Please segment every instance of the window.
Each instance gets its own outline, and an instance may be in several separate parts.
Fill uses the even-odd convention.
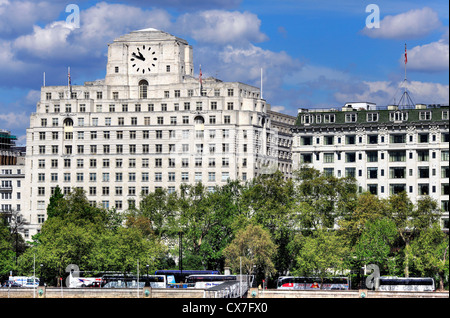
[[[354,135],[347,135],[346,138],[346,144],[355,144],[356,142],[356,136]]]
[[[392,167],[389,169],[390,177],[390,178],[395,179],[401,179],[406,177],[406,168],[404,167]]]
[[[398,122],[399,121],[406,121],[408,118],[408,112],[401,112],[397,111],[395,112],[391,112],[389,113],[389,117],[390,121]]]
[[[139,83],[139,99],[147,99],[148,87],[148,82],[145,80],[141,80]]]
[[[324,163],[333,163],[334,161],[334,153],[324,153]]]
[[[389,185],[390,191],[390,195],[397,194],[401,193],[406,191],[406,185],[404,184],[391,184]]]
[[[312,137],[310,136],[302,136],[300,140],[300,144],[303,145],[312,145]]]
[[[406,134],[391,134],[390,137],[390,143],[406,143]]]
[[[334,143],[334,136],[324,136],[324,145],[333,145]]]
[[[430,111],[422,111],[420,112],[419,113],[419,120],[431,120],[432,116],[432,112]]]
[[[378,113],[368,113],[367,116],[367,122],[377,122],[378,120]]]
[[[221,181],[225,182],[226,181],[229,179],[229,172],[222,172],[222,177]]]
[[[345,168],[345,177],[353,177],[353,179],[356,175],[356,168]]]
[[[356,162],[356,153],[352,152],[348,152],[346,153],[345,154],[346,158],[346,162]]]
[[[367,151],[366,153],[367,157],[367,161],[370,162],[377,162],[378,160],[378,152],[376,151]]]
[[[429,171],[429,167],[418,167],[418,178],[429,178],[430,174]]]
[[[355,113],[347,113],[349,114],[345,114],[345,122],[356,122],[357,120],[357,114]]]
[[[376,167],[371,167],[367,168],[367,178],[370,179],[377,179],[378,177],[378,168]]]
[[[333,114],[327,114],[325,115],[324,116],[324,123],[334,123],[335,121],[335,115]]]
[[[429,184],[418,184],[418,194],[421,195],[429,195],[430,191],[429,190]]]
[[[389,154],[389,158],[390,162],[402,162],[406,161],[406,151],[390,151]]]
[[[418,161],[429,161],[429,151],[427,150],[419,150],[417,151],[418,157]]]

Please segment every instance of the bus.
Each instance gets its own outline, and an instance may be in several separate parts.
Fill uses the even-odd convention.
[[[22,287],[37,287],[39,284],[39,279],[35,277],[19,276],[9,276],[9,281],[13,281],[15,282]]]
[[[102,276],[102,287],[105,288],[138,288],[136,287],[143,288],[145,285],[146,281],[149,281],[150,287],[155,288],[166,288],[166,277],[163,275],[145,275],[139,276],[139,282],[137,276],[135,275],[111,274]]]
[[[181,270],[183,271],[177,270],[157,270],[154,275],[164,275],[166,278],[167,287],[178,287],[187,288],[188,285],[184,286],[186,282],[186,278],[191,275],[220,275],[220,272],[216,270]]]
[[[95,287],[99,287],[101,286],[102,278],[100,277],[73,277],[72,272],[70,272],[69,277],[69,288],[74,288]]]
[[[426,292],[431,292],[435,291],[435,283],[433,278],[411,278],[384,276],[382,276],[375,280],[375,291],[403,291]]]
[[[301,277],[287,276],[283,276],[278,278],[277,283],[277,289],[292,290],[350,290],[350,279],[347,277],[329,277],[323,278],[323,284],[321,278],[317,277]]]
[[[186,278],[187,287],[190,288],[203,289],[208,288],[219,285],[227,281],[236,281],[238,276],[234,275],[221,275],[217,274],[215,275],[191,275]]]

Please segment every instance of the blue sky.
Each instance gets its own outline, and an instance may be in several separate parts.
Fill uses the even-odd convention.
[[[404,75],[403,55],[405,42],[408,48],[408,77],[411,93],[416,103],[449,103],[449,3],[442,0],[419,1],[309,0],[172,0],[128,1],[0,0],[0,128],[7,129],[19,137],[19,144],[24,144],[30,115],[35,109],[45,72],[47,85],[66,85],[67,67],[71,67],[72,82],[78,84],[105,77],[107,44],[115,38],[132,30],[153,27],[186,39],[193,45],[196,74],[201,63],[204,76],[214,76],[226,81],[237,81],[260,86],[260,69],[264,68],[264,96],[273,109],[294,115],[299,107],[322,108],[339,107],[350,101],[368,101],[383,105],[391,104]],[[71,28],[65,21],[68,15],[64,10],[70,2],[80,7],[80,28]],[[366,29],[366,18],[372,13],[365,10],[370,3],[378,5],[380,16],[380,28]]]

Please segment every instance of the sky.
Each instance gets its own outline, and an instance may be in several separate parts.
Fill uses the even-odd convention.
[[[105,78],[107,45],[119,36],[144,28],[155,28],[185,39],[194,47],[195,74],[201,63],[203,78],[212,76],[225,81],[237,81],[260,87],[263,68],[263,96],[274,110],[296,116],[298,108],[338,108],[349,102],[373,102],[381,106],[394,103],[405,75],[404,52],[406,43],[408,58],[407,68],[408,88],[415,103],[449,104],[449,2],[444,0],[368,0],[166,0],[95,1],[91,0],[0,0],[0,129],[9,130],[18,137],[17,145],[24,145],[30,114],[36,110],[45,71],[46,85],[67,85],[67,67],[71,68],[72,84],[81,85],[85,82]],[[73,19],[75,11],[69,8],[72,3],[79,9],[79,20]]]

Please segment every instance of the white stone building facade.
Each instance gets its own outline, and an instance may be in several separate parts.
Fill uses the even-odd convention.
[[[26,182],[25,214],[29,217],[31,235],[36,233],[44,219],[49,198],[57,185],[67,194],[74,187],[83,188],[91,202],[122,211],[139,202],[141,195],[165,187],[169,192],[179,190],[180,184],[201,182],[211,190],[217,185],[225,184],[228,179],[248,180],[262,173],[271,173],[278,163],[277,129],[271,129],[270,105],[260,97],[259,88],[237,82],[226,82],[213,78],[194,77],[193,49],[186,41],[164,32],[153,29],[145,29],[122,36],[109,45],[105,79],[86,83],[82,85],[46,86],[41,88],[41,98],[30,120],[30,127],[27,131]]]
[[[439,207],[442,211],[442,227],[448,230],[449,204],[449,107],[438,105],[418,105],[403,109],[396,106],[378,107],[371,103],[347,104],[341,109],[299,109],[296,126],[293,130],[292,164],[294,170],[305,165],[337,177],[354,176],[361,191],[369,191],[383,199],[404,190],[415,204],[420,196],[428,195],[437,201]]]

